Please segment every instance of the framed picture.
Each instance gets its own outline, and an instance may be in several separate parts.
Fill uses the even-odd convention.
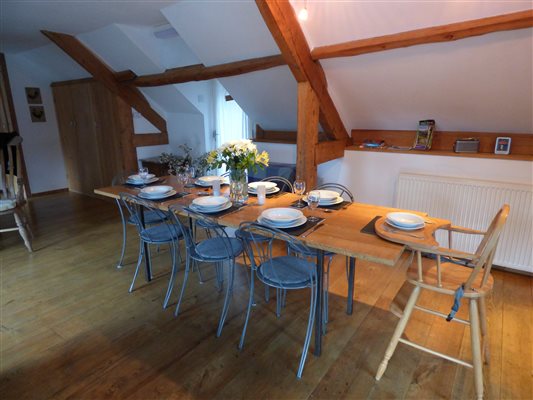
[[[46,120],[45,111],[43,106],[31,106],[29,107],[30,111],[31,121],[34,122],[46,122]]]
[[[495,145],[495,149],[494,153],[497,154],[502,154],[507,155],[510,153],[511,139],[510,137],[497,137]]]
[[[42,104],[42,100],[41,95],[40,88],[34,87],[26,87],[25,90],[28,104]]]
[[[432,142],[435,125],[435,120],[423,120],[419,122],[418,129],[416,135],[414,144],[412,149],[419,150],[427,150],[431,149]]]

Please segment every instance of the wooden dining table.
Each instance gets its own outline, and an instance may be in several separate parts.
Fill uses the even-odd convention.
[[[353,295],[356,259],[369,261],[389,266],[395,265],[408,245],[381,238],[373,230],[373,221],[393,211],[406,211],[392,208],[354,202],[339,209],[326,212],[321,208],[312,211],[307,207],[300,210],[307,216],[315,216],[325,219],[321,227],[305,236],[306,232],[299,237],[307,246],[317,250],[317,273],[319,277],[317,284],[318,297],[315,318],[315,343],[314,354],[320,356],[322,347],[322,304],[324,252],[332,252],[349,257],[347,314],[351,314],[353,309]],[[258,204],[256,197],[251,196],[243,208],[215,218],[220,225],[237,229],[242,222],[256,220],[264,210],[275,207],[290,207],[300,197],[292,193],[279,193],[267,198],[263,205]],[[170,205],[188,206],[202,193],[211,192],[211,188],[199,187],[186,187],[178,182],[175,176],[162,177],[160,184],[172,186],[179,192],[186,192],[191,193],[183,197],[154,202],[159,209],[167,211]],[[120,193],[124,192],[135,195],[139,194],[140,188],[122,185],[94,189],[94,193],[103,196],[116,199],[120,197]],[[146,261],[147,280],[151,274],[148,257]],[[427,219],[429,218],[426,213],[413,212]],[[223,186],[222,195],[227,194],[229,188]],[[428,235],[432,228],[433,224],[428,224]],[[410,240],[419,240],[412,237],[406,236]]]

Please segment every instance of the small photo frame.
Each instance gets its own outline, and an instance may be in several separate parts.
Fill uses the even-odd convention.
[[[25,90],[28,104],[42,104],[42,100],[40,88],[34,87],[26,87]]]
[[[31,106],[29,107],[31,119],[32,122],[46,122],[46,120],[45,111],[43,106]]]
[[[497,137],[495,145],[495,148],[494,153],[497,154],[501,154],[506,155],[510,154],[511,142],[511,138],[509,137]]]

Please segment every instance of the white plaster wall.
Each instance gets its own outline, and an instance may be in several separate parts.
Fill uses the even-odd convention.
[[[16,115],[20,133],[23,138],[22,144],[31,192],[36,193],[58,189],[67,188],[68,184],[60,142],[55,111],[50,83],[52,78],[41,69],[35,68],[34,64],[28,63],[25,54],[15,55],[6,54],[6,60]],[[40,87],[47,122],[41,123],[32,123],[25,94],[25,87]]]

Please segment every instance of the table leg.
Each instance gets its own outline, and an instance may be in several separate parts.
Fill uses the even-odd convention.
[[[323,281],[324,252],[325,251],[317,249],[317,264],[316,262],[317,270],[317,297],[316,301],[315,322],[315,347],[314,352],[315,356],[321,356],[322,334],[322,311]]]
[[[351,257],[349,259],[349,263],[348,286],[347,307],[346,314],[351,315],[353,311],[353,302],[355,274],[355,258]]]
[[[149,250],[149,246],[148,244],[144,242],[143,244],[144,248],[145,262],[145,273],[146,281],[149,282],[152,280],[151,263]],[[140,217],[143,228],[145,227],[145,220],[144,213],[145,209],[141,204],[140,209]]]

